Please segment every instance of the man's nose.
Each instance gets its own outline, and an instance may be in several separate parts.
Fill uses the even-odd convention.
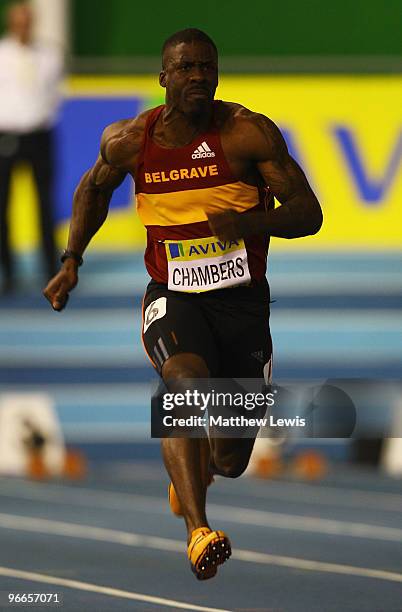
[[[205,74],[203,70],[200,66],[195,66],[192,68],[190,77],[192,81],[198,81],[196,82],[205,81]]]

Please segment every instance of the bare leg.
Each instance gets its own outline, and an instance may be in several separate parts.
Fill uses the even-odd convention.
[[[205,511],[207,485],[205,475],[205,445],[205,440],[182,438],[167,438],[162,440],[162,452],[165,465],[173,484],[180,503],[187,529],[189,542],[192,531],[202,526],[209,526]]]
[[[223,438],[219,437],[219,430],[215,426],[211,426],[209,431],[210,435],[210,469],[211,473],[231,478],[237,478],[246,470],[254,447],[255,439],[258,434],[259,429],[258,425],[253,428],[247,427],[242,431],[239,427],[237,430],[238,435],[247,434],[247,437],[229,438]],[[245,389],[235,380],[228,378],[217,381],[219,390],[226,392],[230,391],[234,397],[238,392],[245,393]],[[266,407],[260,407],[257,412],[249,416],[262,418],[266,411]],[[258,385],[253,391],[256,392],[260,390]],[[219,387],[220,383],[224,387]]]
[[[190,540],[192,531],[203,526],[209,526],[205,512],[206,492],[209,474],[210,451],[208,438],[164,438],[162,442],[162,452],[165,465],[173,484],[181,506],[188,533],[188,540]],[[162,370],[163,379],[171,392],[182,391],[181,383],[182,379],[197,378],[209,378],[209,371],[203,359],[196,354],[183,353],[170,357],[165,363]]]
[[[211,438],[211,447],[210,470],[212,474],[216,474],[230,478],[237,478],[245,471],[248,465],[255,442],[255,438],[231,438],[225,439]]]

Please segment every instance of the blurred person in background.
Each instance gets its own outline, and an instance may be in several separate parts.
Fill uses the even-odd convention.
[[[12,292],[16,285],[15,264],[10,243],[8,216],[12,170],[18,162],[27,162],[31,165],[39,202],[41,239],[47,276],[52,277],[56,270],[56,252],[54,236],[54,221],[52,197],[54,170],[53,131],[59,100],[59,87],[63,72],[63,54],[57,46],[36,43],[33,39],[34,16],[32,8],[28,2],[16,2],[9,5],[6,10],[6,33],[0,42],[0,226],[0,244],[2,275],[2,293]]]

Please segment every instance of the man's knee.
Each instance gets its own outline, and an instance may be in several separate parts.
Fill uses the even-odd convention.
[[[249,459],[249,457],[245,458],[232,455],[224,457],[213,457],[214,473],[229,478],[237,478],[243,474],[247,467]]]
[[[211,375],[204,359],[198,355],[190,353],[181,353],[171,357],[163,364],[162,371],[162,377],[164,381],[168,386],[183,379],[207,378]]]

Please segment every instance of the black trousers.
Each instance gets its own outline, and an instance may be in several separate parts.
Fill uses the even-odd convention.
[[[40,223],[42,248],[47,276],[51,277],[57,270],[56,260],[57,260],[54,236],[54,216],[52,202],[52,196],[54,172],[53,135],[52,130],[42,129],[30,133],[20,134],[0,131],[0,251],[1,263],[4,279],[8,282],[12,282],[14,275],[14,263],[10,245],[8,212],[10,197],[10,186],[12,170],[17,163],[26,162],[31,165],[38,194],[40,209]]]

